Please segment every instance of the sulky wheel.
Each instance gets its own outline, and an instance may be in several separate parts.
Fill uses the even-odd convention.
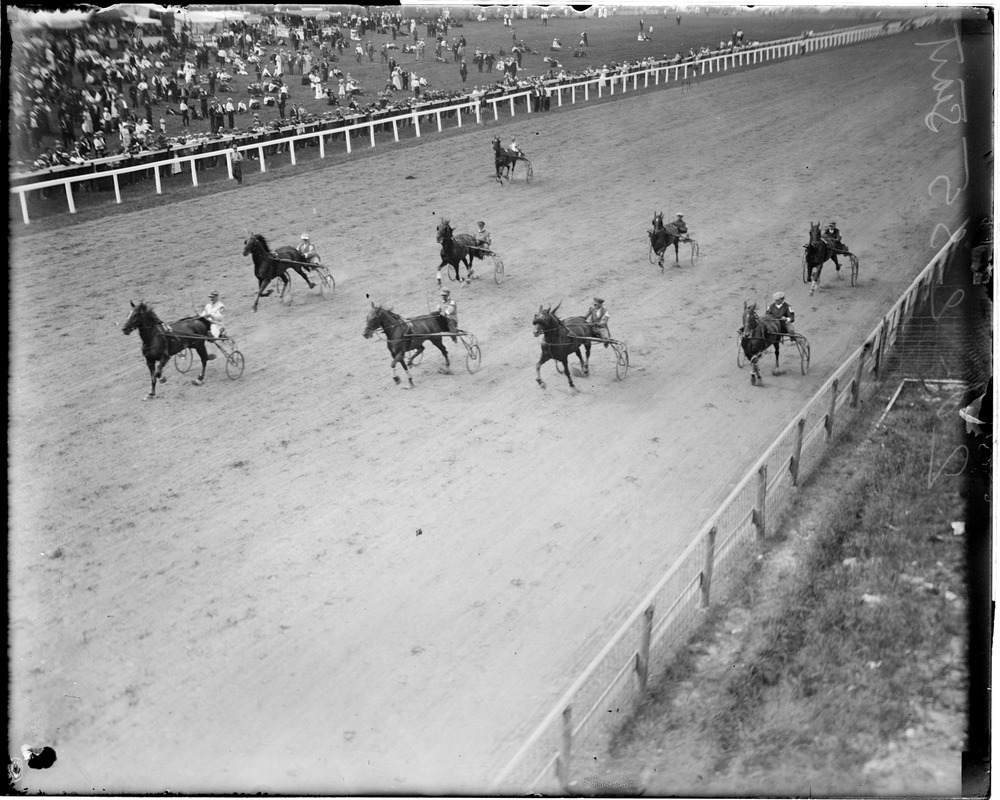
[[[738,332],[737,337],[737,366],[742,369],[746,362],[745,352],[742,346],[742,341],[743,337],[742,333]]]
[[[616,374],[619,381],[624,379],[627,374],[629,367],[629,361],[627,345],[622,344],[620,345],[611,345],[614,349],[616,357]]]
[[[803,375],[807,374],[809,369],[811,352],[809,343],[804,337],[798,336],[794,339],[800,354],[801,371]]]
[[[851,283],[852,287],[856,286],[858,281],[859,264],[859,260],[856,255],[850,252],[849,256],[851,263]]]
[[[502,259],[494,253],[493,257],[494,265],[494,280],[497,285],[501,285],[505,277],[504,265]]]
[[[226,372],[228,377],[232,380],[237,380],[243,373],[245,365],[244,357],[241,352],[237,350],[233,350],[232,352],[227,354]]]
[[[468,371],[473,374],[477,372],[480,368],[482,363],[481,352],[480,348],[474,339],[467,346],[467,351],[466,366]]]
[[[335,281],[332,275],[324,268],[319,273],[321,295],[325,298],[331,297],[335,292]]]
[[[186,348],[178,352],[174,357],[174,363],[177,370],[182,374],[189,371],[193,362],[193,357],[190,348]]]
[[[532,166],[530,162],[526,162],[526,183],[530,183],[533,175],[533,171]]]
[[[698,243],[694,240],[690,238],[691,252],[691,263],[692,267],[696,266],[700,253],[700,247]]]

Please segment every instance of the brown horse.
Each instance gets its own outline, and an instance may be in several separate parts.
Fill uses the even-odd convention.
[[[462,280],[460,276],[460,265],[465,264],[467,271],[465,282],[469,282],[474,278],[473,263],[474,258],[483,259],[485,249],[477,239],[472,234],[455,234],[448,219],[442,219],[437,228],[437,242],[441,244],[440,256],[441,260],[437,272],[437,283],[441,286],[441,269],[446,266],[454,269],[454,280]],[[448,274],[451,279],[450,268]]]
[[[389,309],[372,303],[372,308],[367,317],[363,335],[366,339],[371,338],[375,330],[381,328],[386,338],[387,347],[392,357],[393,380],[398,385],[401,379],[395,374],[396,366],[402,364],[411,388],[414,384],[409,368],[417,357],[424,352],[423,341],[428,340],[440,350],[445,360],[445,370],[450,369],[450,361],[440,334],[449,332],[447,320],[443,315],[437,313],[406,319]],[[407,362],[406,352],[415,351]]]
[[[744,300],[743,323],[740,330],[741,338],[741,346],[752,367],[751,380],[752,385],[763,386],[763,379],[758,363],[760,356],[769,348],[773,346],[775,355],[775,366],[773,374],[780,374],[780,344],[782,336],[780,321],[767,315],[762,318],[758,317],[756,302],[748,303]]]
[[[533,319],[534,337],[543,336],[541,344],[541,356],[536,366],[536,381],[543,390],[547,387],[540,374],[540,368],[546,361],[553,359],[562,365],[570,387],[575,389],[568,363],[568,357],[574,353],[579,358],[583,375],[589,374],[589,360],[591,345],[589,339],[595,337],[594,327],[581,316],[572,317],[562,320],[555,314],[561,303],[554,309],[540,307]],[[586,359],[580,352],[581,345],[585,348]]]
[[[658,265],[662,272],[664,268],[664,257],[668,247],[673,246],[675,253],[675,265],[679,267],[679,243],[686,238],[672,225],[663,225],[663,212],[656,212],[652,220],[652,230],[648,231],[652,251],[658,256]]]
[[[151,380],[150,393],[143,399],[154,399],[157,381],[163,383],[167,380],[162,374],[164,366],[171,357],[188,348],[195,350],[201,359],[201,373],[193,383],[200,386],[204,379],[208,358],[206,346],[210,333],[210,323],[202,317],[191,317],[182,319],[168,326],[160,320],[151,307],[142,302],[137,305],[132,303],[132,311],[121,331],[127,336],[134,330],[139,330],[142,346],[142,354],[146,361]]]
[[[250,234],[245,241],[243,256],[252,255],[255,273],[259,283],[258,293],[252,310],[256,313],[260,297],[269,296],[272,291],[265,291],[270,282],[277,279],[283,283],[278,297],[283,297],[286,290],[290,289],[290,281],[287,274],[289,268],[294,269],[313,289],[315,285],[307,275],[313,268],[307,259],[295,247],[283,246],[272,252],[263,234]]]

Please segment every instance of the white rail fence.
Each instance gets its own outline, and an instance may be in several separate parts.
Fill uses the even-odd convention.
[[[586,769],[593,762],[588,756],[606,746],[610,732],[634,708],[650,681],[659,675],[699,623],[700,611],[710,604],[713,589],[729,585],[731,575],[738,574],[757,544],[767,536],[770,524],[788,505],[796,485],[819,465],[836,428],[851,420],[859,403],[876,393],[888,355],[905,325],[941,282],[945,269],[965,234],[965,222],[920,274],[851,356],[847,358],[753,465],[670,568],[494,778],[492,787],[498,794],[563,793],[574,774],[574,763]]]
[[[675,64],[665,64],[563,83],[549,82],[545,84],[546,96],[555,98],[557,106],[600,98],[657,86],[688,82],[697,77],[754,66],[834,47],[849,45],[897,33],[905,28],[901,23],[877,23],[805,38],[767,44],[757,48]],[[515,116],[517,105],[523,101],[528,114],[532,113],[533,90],[529,88],[494,97],[470,98],[450,105],[426,109],[417,108],[398,115],[364,120],[336,127],[257,142],[236,148],[244,155],[253,154],[261,172],[268,170],[268,160],[287,153],[292,165],[296,165],[296,148],[318,144],[320,159],[338,141],[349,155],[358,143],[367,140],[371,148],[376,147],[376,132],[392,130],[393,140],[399,142],[401,128],[412,128],[415,136],[420,138],[428,122],[442,132],[445,119],[456,118],[458,128],[463,126],[463,114],[474,116],[476,124],[482,124],[484,117],[499,120],[501,112]],[[64,192],[69,213],[77,213],[74,193],[93,181],[112,181],[116,204],[122,204],[121,177],[152,174],[157,195],[164,193],[164,177],[190,172],[191,185],[198,186],[198,169],[206,166],[209,159],[225,158],[229,179],[233,179],[231,149],[191,154],[166,154],[162,159],[118,168],[22,183],[9,189],[12,196],[17,196],[24,225],[30,224],[28,201],[29,193],[61,188]],[[937,16],[929,16],[910,23],[922,26],[935,21]]]

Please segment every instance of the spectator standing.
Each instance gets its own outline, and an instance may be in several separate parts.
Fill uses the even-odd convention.
[[[231,131],[235,126],[234,122],[235,106],[231,97],[228,97],[225,108],[228,118],[228,126]]]
[[[242,163],[244,158],[237,148],[237,144],[234,142],[231,149],[231,155],[232,171],[234,179],[241,185],[243,181]]]
[[[180,103],[179,107],[181,114],[183,127],[190,127],[189,108],[186,102],[182,99]]]
[[[465,84],[467,79],[468,71],[466,62],[462,60],[459,72],[461,77],[462,83]]]

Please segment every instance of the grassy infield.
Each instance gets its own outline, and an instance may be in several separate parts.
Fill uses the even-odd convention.
[[[957,413],[962,397],[908,388],[880,427],[875,425],[899,379],[890,378],[793,501],[777,536],[741,587],[711,613],[703,630],[668,672],[639,713],[618,733],[607,768],[633,775],[654,766],[648,794],[771,795],[920,793],[958,794],[967,696],[967,600],[965,535],[956,535],[950,523],[967,519],[964,495],[987,488],[973,471],[976,455],[960,448],[969,444]]]

